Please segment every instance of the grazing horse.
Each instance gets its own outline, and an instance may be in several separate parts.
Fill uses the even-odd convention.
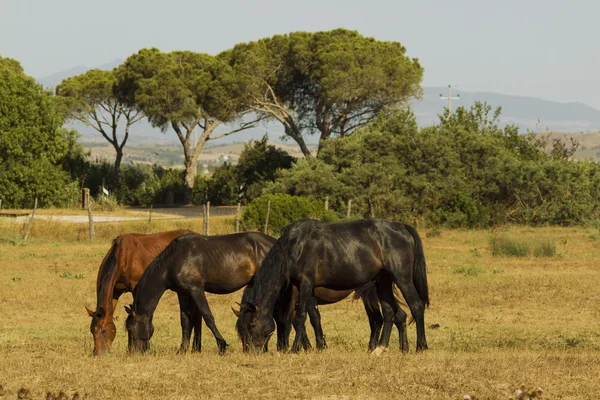
[[[298,352],[304,341],[306,313],[315,287],[323,287],[336,290],[347,290],[357,288],[371,281],[375,282],[379,299],[384,310],[392,310],[396,326],[405,327],[406,315],[399,307],[393,297],[392,282],[396,284],[405,298],[417,326],[417,351],[427,349],[424,322],[424,310],[429,303],[426,267],[421,240],[414,228],[408,225],[377,219],[360,220],[341,223],[326,223],[314,220],[304,219],[289,225],[267,255],[255,277],[253,284],[244,290],[237,326],[239,336],[246,339],[250,348],[256,352],[263,350],[274,330],[272,310],[291,296],[293,286],[298,287],[298,304],[293,323],[296,333],[292,351]],[[385,324],[379,345],[387,347],[389,343],[391,325]],[[408,343],[402,338],[401,343],[402,351],[408,351]],[[402,335],[407,335],[404,328]]]
[[[159,253],[174,239],[182,235],[194,232],[187,230],[176,230],[153,234],[128,234],[122,235],[113,240],[111,248],[104,258],[99,269],[97,279],[97,303],[96,310],[92,310],[86,307],[87,312],[92,318],[90,329],[94,339],[93,355],[99,355],[109,350],[116,335],[116,327],[113,321],[113,314],[119,298],[123,293],[133,291],[136,285],[141,278],[146,268]],[[184,332],[182,342],[181,349],[187,349],[191,332],[189,320],[192,316],[182,314],[182,326],[187,326],[189,332]],[[195,339],[194,348],[200,345]],[[189,300],[180,298],[180,302]]]
[[[207,236],[192,234],[181,236],[171,242],[149,265],[133,292],[134,301],[130,308],[125,307],[129,315],[126,321],[129,339],[129,350],[145,352],[149,347],[149,342],[154,330],[152,322],[154,312],[162,295],[168,289],[191,298],[191,303],[197,307],[200,314],[215,337],[220,353],[225,353],[227,344],[217,328],[206,298],[205,292],[217,294],[226,294],[234,292],[247,285],[274,242],[274,238],[258,232],[248,232],[217,236]],[[185,304],[180,304],[183,309]]]

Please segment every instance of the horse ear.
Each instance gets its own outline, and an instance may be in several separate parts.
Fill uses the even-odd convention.
[[[106,315],[106,310],[102,307],[100,307],[97,312],[97,314],[96,312],[97,317],[102,318]]]
[[[85,308],[90,317],[94,317],[95,315],[95,311],[92,310],[86,306],[85,307]]]
[[[240,314],[240,311],[235,309],[232,307],[231,307],[233,312],[236,316],[237,317],[239,318]]]

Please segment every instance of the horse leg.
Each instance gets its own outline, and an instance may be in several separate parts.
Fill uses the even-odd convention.
[[[185,354],[189,347],[191,333],[192,329],[191,322],[193,320],[192,309],[194,306],[191,302],[189,296],[183,293],[177,293],[178,298],[180,307],[180,319],[182,331],[182,339],[181,343],[180,348],[177,353],[180,354]]]
[[[407,317],[406,313],[401,309],[403,308],[398,307],[397,311],[394,318],[394,322],[397,328],[399,335],[400,349],[403,353],[407,353],[409,351],[409,347],[407,335],[406,322]]]
[[[417,333],[417,343],[416,350],[421,351],[427,349],[427,345],[425,333],[424,316],[424,304],[420,298],[409,274],[400,269],[405,266],[404,270],[412,271],[412,262],[404,261],[403,262],[398,264],[400,268],[391,267],[389,272],[391,273],[394,281],[402,293],[411,311],[412,316],[416,323]]]
[[[216,339],[217,345],[221,354],[224,354],[226,349],[227,345],[226,341],[218,330],[216,326],[214,318],[208,304],[205,294],[204,289],[201,287],[190,288],[190,295],[194,300],[207,326],[211,331]]]
[[[392,326],[398,308],[393,295],[391,281],[387,280],[376,282],[376,288],[383,315],[383,330],[377,346],[388,348],[391,334]]]
[[[327,347],[327,346],[321,324],[321,318],[320,313],[318,309],[317,299],[314,295],[310,297],[308,305],[308,313],[310,321],[315,333],[316,345],[318,350],[322,350]],[[307,343],[310,348],[310,343],[306,334],[305,336],[306,341],[303,346]]]
[[[376,288],[373,288],[372,291],[365,293],[361,296],[365,310],[369,320],[370,330],[371,330],[368,350],[373,351],[377,346],[383,324],[383,317],[381,313],[377,296]]]
[[[194,338],[192,344],[192,352],[201,352],[202,346],[202,316],[199,310],[193,302],[191,302],[192,316],[192,321],[194,333]]]
[[[307,280],[301,280],[298,290],[298,303],[294,320],[294,326],[296,333],[294,342],[291,351],[294,352],[298,352],[303,344],[304,339],[306,335],[305,323],[307,315],[307,308],[312,294],[313,288],[312,283]],[[308,343],[308,349],[310,349],[310,343]],[[320,324],[320,320],[315,322]]]
[[[294,308],[297,298],[297,292],[293,291],[291,286],[290,290],[283,295],[278,303],[275,310],[277,335],[277,351],[287,351],[289,346],[289,337],[292,327],[292,321],[294,312]]]

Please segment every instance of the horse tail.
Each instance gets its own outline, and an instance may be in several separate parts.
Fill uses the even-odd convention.
[[[357,300],[361,297],[366,310],[367,309],[370,312],[376,312],[380,311],[380,304],[375,285],[375,284],[372,280],[356,289],[353,296],[353,300]]]
[[[426,308],[430,304],[426,271],[426,264],[421,240],[418,234],[414,228],[407,224],[403,224],[413,238],[415,243],[414,252],[413,277],[413,283],[421,300]]]

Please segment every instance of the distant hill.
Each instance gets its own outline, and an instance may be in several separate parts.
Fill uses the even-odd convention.
[[[575,140],[579,145],[578,150],[574,153],[574,158],[581,160],[585,159],[589,159],[593,161],[600,161],[600,132],[592,133],[582,133],[558,132],[543,132],[536,135],[537,137],[544,136],[550,142],[554,139],[560,139],[569,146],[572,144],[571,139]]]
[[[170,167],[183,168],[183,152],[181,144],[173,144],[156,141],[152,143],[128,143],[123,160],[123,164],[156,164]],[[244,148],[245,142],[235,142],[224,144],[208,144],[203,150],[198,159],[198,165],[217,165],[224,162],[237,163],[239,156]],[[91,159],[94,161],[106,160],[112,162],[115,160],[115,149],[104,140],[89,140],[83,139],[82,144],[85,149],[91,152]],[[291,156],[302,159],[303,155],[294,143],[283,143],[275,141],[270,141],[269,143],[288,152]],[[308,145],[311,151],[316,151],[316,145]]]
[[[454,89],[453,95],[460,94],[460,100],[453,101],[453,108],[463,106],[468,108],[477,101],[486,102],[494,107],[502,106],[501,124],[517,124],[521,132],[532,130],[537,132],[547,130],[577,133],[600,131],[600,111],[582,103],[563,103],[531,97],[516,96],[486,92],[467,92]],[[440,99],[439,94],[447,95],[447,87],[425,87],[422,99],[413,101],[411,105],[420,126],[429,126],[437,123],[439,114],[443,113],[447,102]],[[171,132],[163,133],[145,121],[142,121],[131,128],[130,140],[132,144],[148,143],[148,140],[166,143],[179,144],[176,136]],[[260,138],[267,132],[271,141],[278,141],[284,134],[282,126],[278,123],[272,122],[217,140],[213,144],[230,143],[234,141],[246,141]],[[79,66],[38,79],[39,82],[48,87],[55,87],[65,78],[83,73],[91,68]],[[86,138],[90,139],[98,137],[97,132],[79,123],[73,123],[72,127],[78,130]],[[121,64],[123,60],[117,60],[94,68],[111,69]],[[317,140],[316,136],[307,137],[307,142],[314,144]]]
[[[460,100],[453,100],[453,108],[461,106],[468,108],[477,101],[486,102],[495,108],[502,105],[501,123],[506,124],[517,124],[523,133],[528,129],[537,131],[542,130],[573,132],[592,132],[600,130],[600,111],[582,103],[563,103],[531,97],[525,97],[486,92],[465,92],[454,89],[453,96],[460,93]],[[447,87],[425,87],[422,100],[413,102],[413,106],[419,125],[424,126],[435,124],[438,120],[437,115],[443,112],[443,107],[447,106],[447,101],[440,99],[440,94],[447,95]]]
[[[47,87],[53,88],[53,89],[65,79],[74,76],[84,73],[91,69],[111,70],[116,67],[125,61],[121,59],[117,59],[109,63],[94,67],[78,66],[46,76],[41,78],[37,78],[38,82]]]

